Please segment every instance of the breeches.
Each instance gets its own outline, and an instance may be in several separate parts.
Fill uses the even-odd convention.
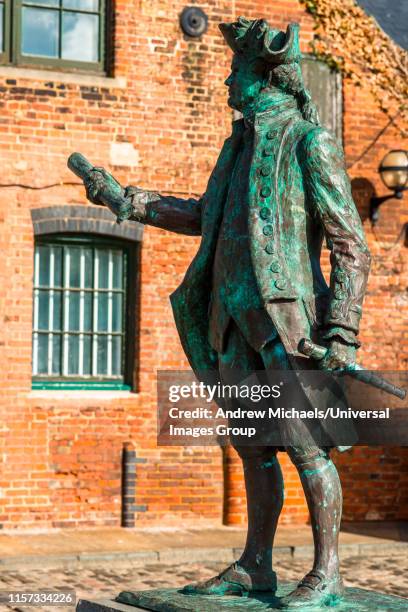
[[[234,321],[231,320],[227,333],[224,352],[219,354],[219,368],[220,378],[223,385],[237,384],[237,372],[240,380],[249,379],[256,372],[264,372],[267,378],[268,371],[310,370],[310,360],[292,357],[288,355],[278,336],[269,342],[258,352],[250,346]],[[262,438],[261,443],[243,444],[235,437],[231,435],[231,443],[242,459],[246,459],[264,457],[266,461],[280,450],[288,453],[293,461],[296,459],[296,463],[328,455],[329,447],[319,445],[315,442],[312,431],[299,419],[279,419],[279,426],[284,441],[293,440],[293,444],[278,444],[268,442],[268,431]],[[240,402],[235,398],[225,398],[225,406],[226,410],[233,410],[240,406]],[[296,397],[303,396],[300,385],[296,390]]]

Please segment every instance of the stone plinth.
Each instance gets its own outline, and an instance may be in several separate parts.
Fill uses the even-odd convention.
[[[159,589],[135,592],[123,591],[115,600],[94,601],[80,600],[77,606],[77,612],[133,612],[147,610],[154,612],[268,612],[275,609],[279,609],[279,599],[295,588],[296,583],[279,585],[276,597],[270,594],[247,597],[184,595],[177,589]],[[327,599],[322,606],[303,608],[309,612],[327,611],[329,607],[335,612],[406,612],[408,608],[408,601],[402,598],[357,588],[347,588],[345,596],[340,600]]]

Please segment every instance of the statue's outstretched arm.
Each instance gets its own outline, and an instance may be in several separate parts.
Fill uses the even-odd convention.
[[[117,180],[102,167],[94,167],[81,153],[73,153],[68,160],[68,166],[84,183],[88,200],[95,204],[108,207],[116,217],[118,223],[128,219],[155,226],[164,229],[188,235],[201,235],[201,219],[202,199],[183,199],[161,195],[156,192],[148,191],[132,186],[123,188]]]
[[[201,228],[202,198],[198,199],[181,199],[176,197],[159,195],[159,193],[140,189],[136,187],[130,186],[125,189],[125,197],[130,199],[134,210],[130,218],[146,224],[183,234],[190,235],[201,235]]]

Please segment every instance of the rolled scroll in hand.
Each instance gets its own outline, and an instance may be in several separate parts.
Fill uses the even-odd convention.
[[[83,180],[86,190],[87,197],[92,203],[107,206],[116,217],[117,223],[119,223],[130,218],[134,210],[131,201],[125,197],[125,190],[113,176],[104,169],[99,167],[94,167],[81,153],[72,153],[68,159],[67,165],[74,174]]]

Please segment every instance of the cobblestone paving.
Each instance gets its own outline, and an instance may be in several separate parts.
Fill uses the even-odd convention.
[[[68,570],[42,570],[6,571],[0,572],[0,589],[4,590],[54,588],[75,588],[77,598],[84,597],[93,599],[114,597],[122,590],[139,590],[162,587],[177,587],[198,579],[206,579],[223,569],[226,565],[209,563],[203,564],[196,563],[172,566],[152,564],[140,567],[113,569],[104,568]],[[393,556],[374,556],[370,558],[354,557],[343,558],[342,571],[346,586],[355,586],[401,596],[408,597],[408,557],[391,555]],[[300,579],[310,567],[310,562],[304,559],[294,560],[287,559],[275,564],[279,579],[283,581],[292,581]],[[4,606],[3,609],[18,611],[23,610],[40,610],[36,607]],[[68,610],[72,611],[72,607],[40,607],[43,612]]]

